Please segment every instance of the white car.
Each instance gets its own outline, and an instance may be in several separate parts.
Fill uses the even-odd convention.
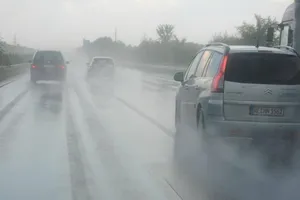
[[[115,65],[113,59],[109,57],[94,57],[90,63],[87,63],[88,68],[87,73],[87,78],[93,78],[100,79],[98,78],[104,79],[109,78],[109,79],[113,77],[114,71],[114,67]]]

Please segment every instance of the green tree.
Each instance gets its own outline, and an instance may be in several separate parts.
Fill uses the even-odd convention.
[[[169,24],[161,24],[160,26],[159,24],[156,30],[157,33],[159,37],[159,41],[162,43],[166,43],[172,41],[170,40],[174,39],[174,26]]]
[[[186,43],[187,39],[185,38],[180,39],[175,35],[174,34],[174,38],[177,43],[180,44],[184,45]]]
[[[213,35],[215,36],[213,36],[211,41],[210,42],[210,43],[214,42],[218,42],[225,43],[231,45],[237,45],[242,44],[242,42],[241,38],[236,35],[229,35],[226,31],[223,33],[218,33]]]
[[[242,25],[236,27],[237,33],[235,34],[229,35],[227,32],[215,34],[210,42],[222,42],[231,45],[257,45],[258,42],[260,46],[261,45],[266,45],[267,29],[273,25],[279,23],[275,20],[277,19],[272,18],[269,16],[267,17],[263,17],[257,14],[254,15],[255,19],[255,23],[243,22]],[[275,34],[274,43],[277,44],[279,43],[279,34]]]
[[[273,25],[278,23],[275,18],[271,18],[270,16],[266,17],[262,17],[261,15],[255,14],[255,18],[256,22],[257,23],[253,24],[247,22],[243,22],[243,24],[237,27],[237,31],[244,45],[256,45],[258,41],[260,45],[266,45],[267,29]],[[280,36],[276,35],[275,36],[275,42],[277,42]]]

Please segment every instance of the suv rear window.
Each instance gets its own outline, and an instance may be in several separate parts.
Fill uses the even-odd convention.
[[[300,58],[294,55],[283,54],[267,53],[237,53],[230,55],[226,69],[225,76],[225,80],[227,81],[243,83],[264,84],[287,85],[300,85]]]
[[[36,63],[40,63],[43,64],[49,62],[55,64],[63,64],[64,62],[64,61],[63,57],[61,53],[57,51],[40,51],[35,54],[34,61],[32,62]]]
[[[100,64],[98,65],[105,64],[113,64],[113,63],[112,59],[106,58],[95,58],[94,60],[93,58],[93,63],[91,64],[95,64],[97,65]]]

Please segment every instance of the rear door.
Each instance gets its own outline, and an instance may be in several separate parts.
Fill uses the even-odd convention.
[[[204,70],[209,63],[211,59],[212,51],[207,50],[205,51],[204,51],[200,61],[199,63],[195,74],[191,79],[186,85],[188,92],[189,97],[188,98],[188,103],[186,104],[187,108],[189,126],[196,127],[197,123],[196,117],[197,111],[197,100],[199,95],[203,90],[205,82],[203,75]]]
[[[300,122],[300,59],[293,55],[269,53],[237,53],[235,54],[230,54],[225,74],[224,93],[224,116],[227,120],[244,121],[273,122]]]
[[[194,82],[194,78],[197,67],[200,60],[202,56],[203,52],[199,52],[195,57],[188,68],[185,74],[183,83],[182,84],[180,88],[179,87],[178,96],[179,106],[182,123],[187,124],[189,115],[187,111],[188,111],[188,105],[191,101],[191,97],[189,93],[189,85],[190,85]]]

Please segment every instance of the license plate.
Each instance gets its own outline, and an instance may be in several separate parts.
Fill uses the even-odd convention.
[[[53,68],[55,66],[53,65],[44,65],[45,68]]]
[[[261,116],[269,116],[280,117],[284,116],[284,110],[283,108],[273,107],[264,107],[254,106],[250,106],[250,115]]]

